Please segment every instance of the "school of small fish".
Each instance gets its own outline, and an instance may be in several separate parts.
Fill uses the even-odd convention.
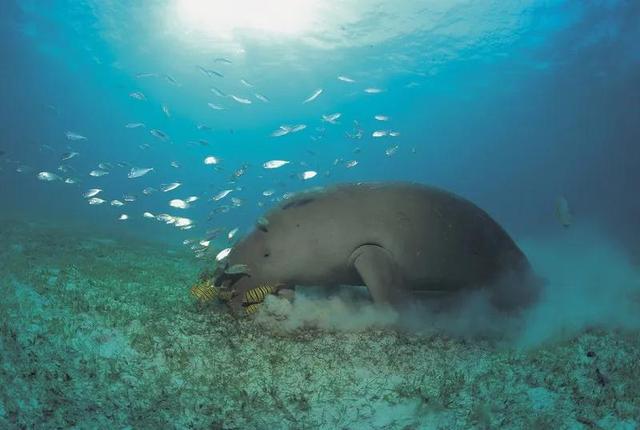
[[[288,187],[303,187],[306,181],[318,182],[331,175],[334,169],[353,169],[361,163],[353,156],[367,150],[376,151],[381,157],[390,157],[399,153],[400,145],[379,146],[373,142],[368,150],[366,144],[349,146],[357,141],[388,142],[387,138],[400,136],[388,112],[370,113],[368,117],[357,118],[347,113],[327,110],[327,102],[340,95],[337,91],[349,91],[353,94],[380,95],[367,100],[383,100],[389,89],[372,85],[363,73],[333,75],[333,85],[327,80],[304,91],[294,94],[295,117],[284,118],[271,126],[264,137],[285,138],[272,140],[267,155],[258,162],[247,160],[239,163],[236,150],[231,156],[225,147],[224,136],[220,133],[230,112],[283,109],[274,91],[264,91],[265,78],[257,75],[234,77],[233,69],[243,62],[224,57],[217,57],[192,66],[192,77],[177,77],[168,73],[145,71],[133,75],[141,83],[123,91],[122,97],[135,109],[140,109],[140,117],[131,116],[118,125],[135,141],[130,150],[138,153],[127,161],[95,161],[91,168],[83,170],[79,163],[92,159],[92,145],[106,145],[110,136],[100,136],[81,124],[69,122],[71,129],[64,132],[65,151],[59,151],[51,145],[41,145],[41,151],[58,153],[53,157],[60,165],[44,165],[39,168],[17,163],[14,169],[17,173],[35,175],[40,182],[52,183],[51,187],[79,186],[78,195],[87,205],[117,208],[112,219],[134,226],[137,219],[152,220],[183,230],[190,230],[196,227],[195,219],[177,214],[188,214],[205,208],[209,213],[207,220],[214,222],[222,215],[253,202],[260,208],[291,198],[295,193]],[[166,94],[161,98],[145,83],[154,81],[168,84],[174,92],[183,88],[189,78],[203,84],[203,111],[207,112],[207,119],[193,125],[199,136],[180,136],[171,125],[185,115],[167,101],[172,99]],[[239,227],[227,228],[219,227],[207,231],[203,237],[183,241],[200,259],[213,255],[219,262],[227,257],[234,242],[238,239]],[[321,150],[322,141],[330,136],[343,136],[345,152],[337,155],[333,163],[322,163],[317,156]],[[300,149],[311,158],[305,160],[299,155],[280,159],[274,149],[279,143],[296,145],[305,141],[314,146]],[[184,175],[203,167],[212,176],[210,189],[186,181]],[[156,157],[143,155],[160,147],[172,152],[174,159],[162,162]],[[255,191],[242,185],[243,177],[253,175],[265,186]],[[185,155],[186,151],[176,151],[181,144],[198,154],[199,161]],[[559,204],[557,211],[564,225],[568,225],[565,205]],[[268,220],[260,218],[256,227],[267,229]],[[217,155],[201,153],[202,148],[208,148]],[[164,192],[169,197],[153,204]],[[59,116],[61,111],[51,105],[51,110]],[[0,151],[1,160],[6,162],[5,151]],[[127,186],[128,192],[115,191]]]

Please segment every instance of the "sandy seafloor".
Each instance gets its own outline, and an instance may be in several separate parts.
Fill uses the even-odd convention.
[[[188,291],[202,266],[185,251],[154,244],[115,240],[59,229],[53,226],[8,219],[1,224],[0,275],[0,428],[176,429],[431,429],[501,428],[518,429],[636,429],[640,424],[640,332],[588,328],[568,338],[543,343],[532,348],[515,348],[493,339],[451,337],[432,332],[423,334],[376,328],[352,331],[305,328],[286,330],[271,329],[250,320],[236,321],[216,305],[196,306]]]

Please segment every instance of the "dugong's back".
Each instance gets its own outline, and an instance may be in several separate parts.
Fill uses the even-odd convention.
[[[493,282],[504,272],[528,272],[530,268],[527,259],[506,232],[481,209],[472,203],[453,194],[436,188],[413,184],[357,184],[339,186],[324,192],[304,194],[285,204],[274,215],[275,225],[302,219],[312,227],[304,237],[318,253],[317,259],[345,261],[351,251],[364,244],[380,245],[392,254],[405,278],[408,287],[414,290],[451,290]]]

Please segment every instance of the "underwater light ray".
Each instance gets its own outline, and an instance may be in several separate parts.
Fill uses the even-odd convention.
[[[224,1],[189,0],[176,0],[170,9],[171,15],[185,26],[207,34],[225,39],[232,39],[235,32],[242,30],[247,31],[262,31],[267,33],[291,36],[299,35],[312,28],[313,18],[317,13],[319,2],[315,0],[237,0],[232,2]]]

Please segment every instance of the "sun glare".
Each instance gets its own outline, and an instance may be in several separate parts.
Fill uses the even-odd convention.
[[[171,13],[188,31],[201,32],[208,35],[225,39],[231,39],[239,32],[259,31],[276,35],[296,36],[312,29],[313,19],[318,8],[319,0],[175,0]]]

